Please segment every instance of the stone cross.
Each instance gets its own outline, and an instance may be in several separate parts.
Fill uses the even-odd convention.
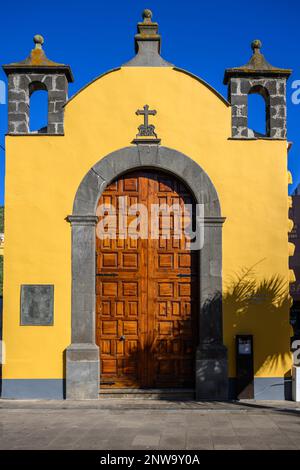
[[[147,105],[144,105],[143,110],[137,110],[136,113],[138,115],[143,115],[144,117],[144,124],[142,124],[138,127],[139,131],[137,137],[145,136],[149,137],[150,136],[157,137],[156,133],[154,132],[155,128],[155,126],[151,124],[149,124],[149,119],[148,119],[150,115],[154,115],[153,116],[157,114],[157,110],[151,110],[149,109],[149,105],[145,104]]]

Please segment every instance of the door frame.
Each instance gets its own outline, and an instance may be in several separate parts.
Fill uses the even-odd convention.
[[[196,353],[195,384],[196,399],[224,400],[228,399],[228,379],[227,350],[223,343],[222,292],[222,226],[225,220],[221,215],[219,199],[215,188],[209,177],[197,163],[177,150],[154,144],[140,144],[120,149],[99,160],[88,172],[80,183],[75,196],[72,215],[66,217],[72,228],[72,290],[71,313],[71,343],[66,350],[66,399],[98,399],[100,378],[99,367],[99,349],[95,342],[95,303],[96,299],[95,288],[96,283],[95,248],[95,226],[98,221],[96,213],[99,198],[108,184],[126,172],[137,169],[155,168],[172,174],[183,181],[193,195],[196,203],[204,205],[204,217],[196,222],[203,224],[204,244],[200,251],[199,270],[199,305],[198,309],[199,341]]]

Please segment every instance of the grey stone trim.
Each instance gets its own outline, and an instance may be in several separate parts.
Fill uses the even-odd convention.
[[[224,217],[210,217],[208,216],[203,218],[204,223],[208,226],[208,225],[213,226],[217,224],[223,224],[225,222],[226,218]]]
[[[57,133],[35,133],[31,132],[33,133],[24,133],[12,134],[6,133],[5,136],[22,137],[41,137],[45,136],[47,137],[51,136],[60,137],[64,137],[65,134],[63,133],[55,134]]]
[[[37,285],[31,284],[29,285],[21,285],[21,311],[20,326],[52,326],[54,322],[54,285]]]
[[[238,69],[231,69],[231,71],[229,74],[228,72],[230,69],[225,70],[224,78],[223,80],[223,84],[225,85],[229,83],[230,78],[243,78],[251,76],[251,77],[256,78],[261,78],[262,76],[268,78],[273,79],[282,78],[287,79],[291,75],[292,71],[291,69],[282,70],[282,72],[281,73],[278,69],[275,74],[274,71],[270,70],[271,71],[263,70],[254,70],[254,69],[246,71],[242,71],[237,68]]]
[[[161,139],[157,138],[148,138],[150,139],[144,138],[136,138],[130,143],[138,145],[140,144],[143,145],[158,145],[161,143]]]
[[[236,141],[239,140],[248,140],[246,141],[253,140],[264,140],[268,141],[273,140],[277,141],[281,141],[284,139],[278,138],[272,138],[264,136],[263,137],[259,136],[261,137],[255,137],[243,138],[239,137],[241,138],[228,137],[227,141],[228,140]]]
[[[162,58],[159,53],[159,41],[151,39],[152,40],[146,40],[137,40],[137,45],[138,51],[135,57],[126,63],[121,66],[126,67],[131,66],[150,67],[173,67],[173,65]]]
[[[99,388],[99,349],[95,342],[95,290],[96,286],[95,277],[96,268],[95,261],[95,226],[98,220],[96,215],[73,215],[67,217],[67,221],[71,223],[72,229],[72,317],[71,344],[66,351],[66,396],[70,399],[91,399],[98,398]]]
[[[86,215],[88,216],[69,216],[68,219],[72,226],[72,334],[71,339],[73,343],[79,344],[83,343],[88,344],[95,344],[95,272],[96,268],[95,263],[95,226],[98,220],[96,216]]]
[[[179,72],[185,74],[198,81],[203,85],[205,86],[221,100],[225,105],[229,107],[230,106],[230,102],[225,99],[217,90],[204,80],[196,75],[184,69],[177,67],[173,67],[173,70],[177,72]]]
[[[292,377],[254,377],[254,399],[259,401],[260,400],[292,400]],[[237,400],[236,385],[236,377],[229,377],[229,400]]]
[[[73,225],[80,225],[95,226],[98,220],[98,217],[94,215],[75,215],[73,216],[71,215],[67,217],[67,221],[71,223]]]
[[[5,399],[49,399],[60,400],[65,398],[65,379],[2,379],[2,390],[0,396]],[[291,378],[279,377],[255,377],[254,381],[255,395],[255,400],[291,400]],[[236,400],[236,377],[229,377],[229,400]],[[213,385],[213,389],[216,387]]]
[[[208,176],[198,164],[191,159],[180,152],[163,146],[153,145],[142,145],[126,147],[112,153],[105,157],[93,166],[85,176],[78,188],[73,205],[73,215],[90,214],[95,214],[99,198],[106,186],[114,179],[122,174],[140,167],[149,167],[158,168],[172,173],[180,179],[186,182],[193,194],[197,202],[204,205],[204,215],[211,217],[221,217],[221,209],[217,193],[211,181]]]
[[[40,74],[44,75],[48,74],[53,75],[65,75],[69,83],[74,82],[74,77],[71,69],[69,65],[46,66],[36,66],[16,65],[10,64],[8,65],[4,65],[3,68],[7,76],[13,73],[20,75],[21,74]]]
[[[1,397],[8,399],[63,399],[65,396],[65,383],[64,379],[2,379],[2,386]]]
[[[194,74],[181,68],[173,66],[173,70],[177,72],[183,73],[198,81],[212,91],[226,106],[230,106],[230,102],[225,99],[219,92],[208,83],[201,78]],[[107,75],[121,70],[121,66],[116,68],[112,69],[102,74],[91,81],[84,86],[69,98],[64,105],[64,107],[65,107],[82,92],[88,87],[98,80],[99,80],[106,76]],[[171,63],[170,66],[172,66]]]
[[[217,192],[208,176],[198,164],[180,152],[164,146],[139,144],[118,150],[103,158],[90,169],[81,182],[76,193],[73,208],[73,214],[67,218],[72,223],[72,343],[67,350],[67,397],[95,398],[99,383],[99,367],[96,358],[80,360],[83,344],[95,351],[95,231],[94,227],[96,210],[99,199],[106,186],[116,178],[129,171],[139,168],[153,168],[174,174],[186,184],[194,195],[196,202],[204,205],[204,230],[205,242],[200,254],[199,298],[199,319],[200,327],[199,344],[196,361],[196,396],[208,399],[224,399],[228,395],[227,364],[227,351],[223,344],[222,319],[222,227],[224,220],[222,216]],[[71,358],[70,352],[79,349],[79,355]],[[85,379],[88,384],[85,389]]]
[[[238,139],[266,138],[280,140],[286,139],[286,78],[278,77],[255,77],[250,75],[249,77],[233,77],[229,79],[228,95],[232,108],[232,137]],[[257,134],[248,128],[248,95],[251,93],[258,93],[262,95],[266,103],[266,135]]]
[[[199,347],[196,353],[196,400],[208,400],[227,401],[229,398],[228,364],[227,357],[227,350],[224,346],[219,348],[215,348],[203,349]]]
[[[117,71],[121,70],[121,67],[119,67],[109,70],[98,76],[89,82],[80,89],[68,99],[64,105],[64,107],[75,98],[78,97],[76,96],[85,90],[85,89],[98,80],[102,78],[107,75]]]
[[[66,399],[98,399],[99,395],[100,372],[99,369],[99,349],[97,345],[92,343],[88,344],[73,343],[66,349]]]
[[[291,377],[287,378],[283,377],[254,377],[254,399],[259,400],[291,400]]]
[[[228,400],[228,374],[227,351],[223,343],[222,287],[222,226],[225,220],[223,217],[212,217],[208,216],[204,218],[204,245],[200,253],[200,297],[199,344],[196,355],[196,399],[201,400]]]

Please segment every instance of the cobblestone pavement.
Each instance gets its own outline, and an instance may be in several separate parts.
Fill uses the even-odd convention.
[[[240,403],[217,403],[177,402],[153,400],[103,398],[97,401],[72,402],[60,401],[22,401],[0,400],[0,449],[104,449],[108,450],[119,449],[192,449],[290,449],[300,449],[300,404],[289,402],[259,402],[251,401]]]

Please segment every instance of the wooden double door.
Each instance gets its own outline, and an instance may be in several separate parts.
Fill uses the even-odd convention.
[[[192,216],[191,209],[183,216],[171,212],[169,216],[162,212],[150,222],[156,207],[162,205],[182,207],[187,204],[194,206],[193,198],[186,187],[179,180],[168,174],[145,170],[132,172],[121,177],[108,186],[101,197],[98,206],[99,222],[104,222],[104,217],[111,217],[109,227],[115,229],[115,236],[96,236],[96,300],[96,342],[99,346],[100,354],[100,378],[101,387],[130,388],[189,388],[194,386],[194,374],[195,352],[198,334],[197,310],[198,276],[198,252],[190,250],[190,241],[184,233],[178,237],[178,219],[183,226],[189,223]],[[119,220],[119,216],[129,209],[130,214],[127,219],[127,234],[124,235],[124,221]],[[140,231],[141,238],[134,236],[131,224]],[[102,208],[115,207],[115,214]],[[145,210],[148,217],[148,224],[145,223]],[[135,206],[142,203],[142,208]],[[154,225],[158,231],[153,230]]]

